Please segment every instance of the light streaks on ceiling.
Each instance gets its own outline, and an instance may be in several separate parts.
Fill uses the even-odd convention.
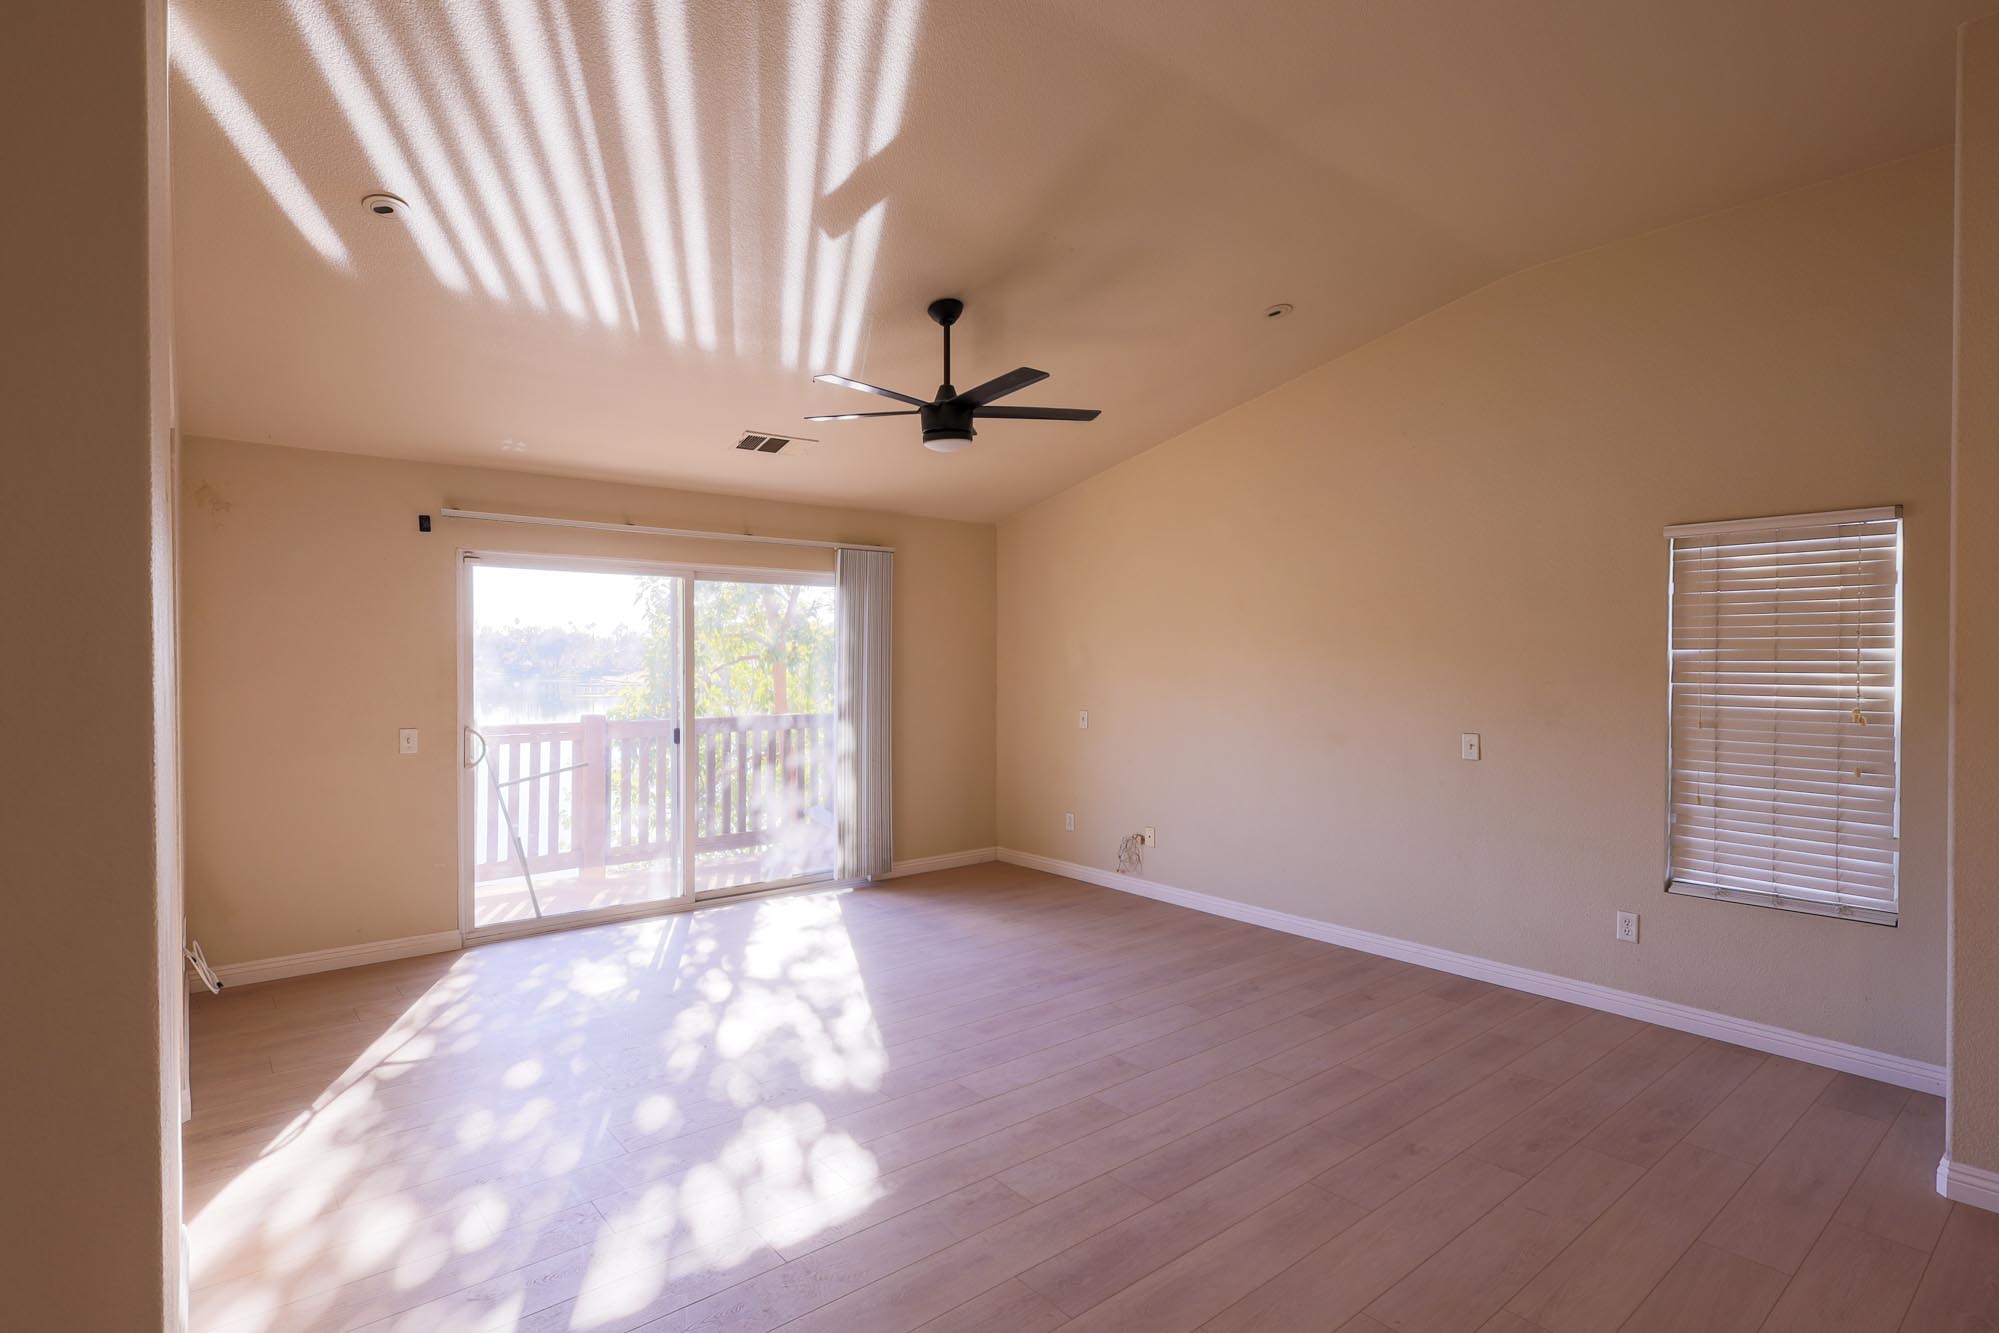
[[[176,7],[169,16],[172,64],[301,238],[331,266],[355,270],[374,246],[358,229],[400,226],[433,281],[466,299],[527,308],[586,327],[647,335],[706,352],[770,358],[787,370],[854,367],[890,199],[869,199],[855,216],[821,206],[901,132],[920,25],[920,0],[804,0],[747,14],[748,40],[697,44],[687,0],[607,0],[583,7],[554,0],[460,0],[387,12],[381,0],[284,0],[290,23],[372,175],[366,179],[307,182],[288,147],[227,67],[226,48]],[[776,229],[739,226],[762,186],[739,180],[744,155],[783,179]],[[370,218],[351,203],[375,188],[407,198],[412,209],[393,224]],[[762,86],[774,66],[782,89],[780,126],[762,129]],[[780,239],[774,264],[763,253],[766,229]],[[767,265],[780,286],[774,301],[763,290]]]

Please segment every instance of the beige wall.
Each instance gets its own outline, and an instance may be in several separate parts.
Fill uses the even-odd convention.
[[[0,548],[4,685],[0,687],[0,828],[9,948],[0,970],[0,1011],[8,1015],[0,1076],[0,1284],[7,1328],[149,1330],[179,1326],[178,921],[168,527],[169,397],[163,4],[78,3],[10,7],[0,53],[0,155],[11,181],[48,186],[0,220],[0,398],[10,415]]]
[[[1144,873],[1170,884],[1746,1017],[1931,1062],[1944,1058],[1944,837],[1952,178],[1943,150],[1549,264],[1497,283],[1002,523],[1000,531],[999,833],[1003,846],[1109,868],[1120,835],[1150,823],[1160,831]],[[1903,920],[1893,929],[1663,894],[1667,523],[1893,503],[1907,506]],[[1613,942],[1614,910],[1643,913],[1641,944]],[[1483,762],[1458,759],[1459,732],[1483,733]]]
[[[457,550],[465,548],[830,569],[826,552],[437,519],[432,534],[417,532],[417,514],[455,507],[896,545],[894,645],[895,855],[903,861],[994,844],[994,528],[977,525],[193,438],[181,462],[189,924],[213,961],[229,963],[446,930],[458,926]],[[397,754],[397,728],[420,728],[419,755]]]
[[[1999,1172],[1999,518],[1999,287],[1999,16],[1966,26],[1961,33],[1958,165],[1956,409],[1954,440],[1955,559],[1953,568],[1951,805],[1951,1072],[1947,1154],[1955,1164]]]

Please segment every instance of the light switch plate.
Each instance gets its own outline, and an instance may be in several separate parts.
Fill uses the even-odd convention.
[[[399,733],[399,753],[403,755],[413,755],[418,753],[418,728],[400,728]]]
[[[1087,729],[1089,724],[1089,715],[1087,710],[1079,710],[1077,724],[1079,729]]]
[[[1461,733],[1460,742],[1460,748],[1461,758],[1468,761],[1478,761],[1481,757],[1481,742],[1480,733]]]

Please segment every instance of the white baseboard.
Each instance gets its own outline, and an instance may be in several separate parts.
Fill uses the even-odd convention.
[[[1237,920],[1605,1011],[1939,1096],[1945,1089],[1945,1067],[1713,1011],[1365,931],[1052,858],[1001,847],[997,856],[1003,861]]]
[[[894,863],[886,878],[894,878],[968,866],[993,861],[999,858],[999,849],[995,847],[984,847]]]
[[[215,970],[224,987],[249,984],[465,948],[466,938],[455,930],[217,966]],[[986,847],[893,863],[888,879],[990,862],[998,858],[998,848]],[[191,977],[187,986],[191,994],[205,990],[199,980]],[[548,929],[572,928],[579,923],[556,923]],[[633,916],[653,914],[650,908],[635,909]],[[524,932],[502,932],[489,937],[498,938]],[[482,933],[474,937],[481,943],[488,937]],[[805,886],[813,889],[824,888],[823,883]],[[588,924],[606,924],[597,920]]]
[[[1999,1173],[1953,1162],[1946,1156],[1939,1161],[1936,1180],[1937,1192],[1954,1201],[1999,1213]]]
[[[225,988],[454,950],[464,947],[460,931],[451,930],[428,934],[333,948],[246,962],[216,966],[214,970]],[[190,978],[189,991],[196,992],[205,989],[198,979]]]

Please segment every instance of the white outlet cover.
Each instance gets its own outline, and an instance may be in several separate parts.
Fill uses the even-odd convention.
[[[1075,827],[1075,817],[1073,813],[1065,813],[1065,831],[1074,831]]]
[[[1631,912],[1617,912],[1616,917],[1616,938],[1622,942],[1637,943],[1639,936],[1639,914]]]
[[[1157,845],[1156,829],[1152,826],[1145,826],[1142,831],[1142,844],[1149,847]]]

